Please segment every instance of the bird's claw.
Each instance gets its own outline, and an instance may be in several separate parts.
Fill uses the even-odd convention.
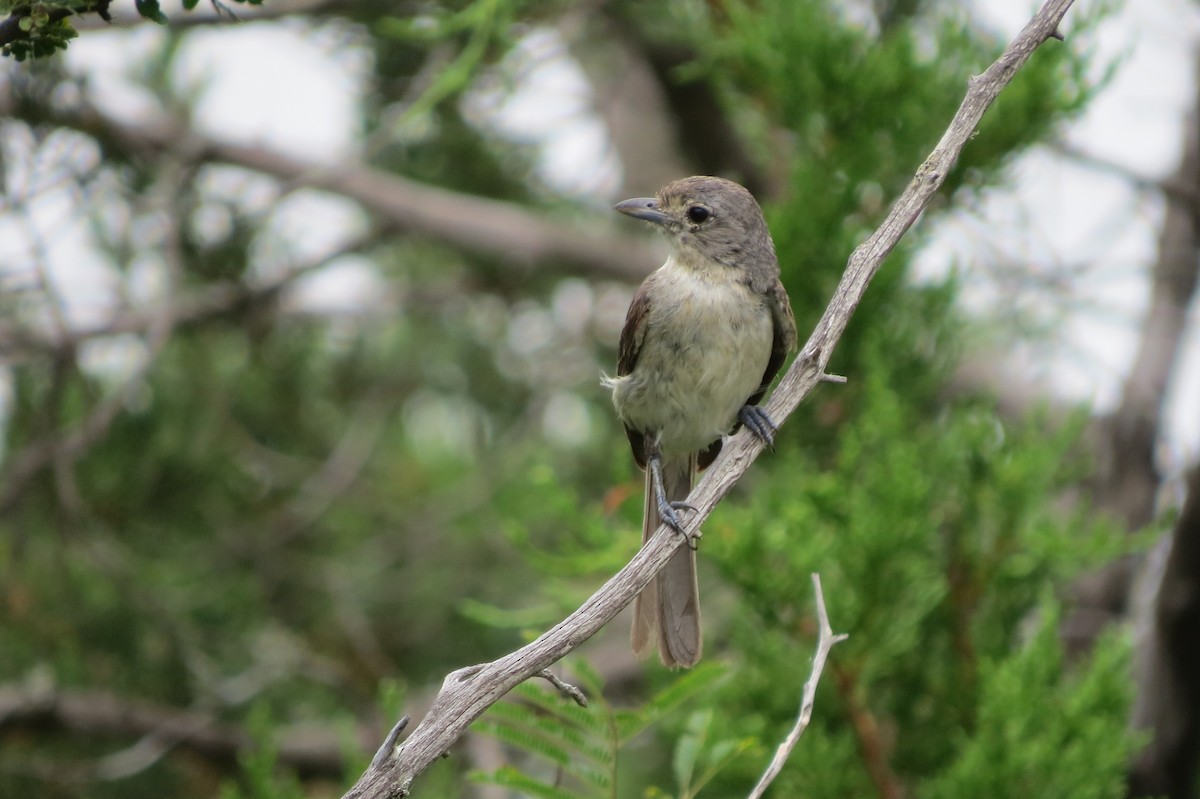
[[[693,512],[699,512],[696,507],[684,501],[673,501],[669,502],[659,500],[658,505],[658,510],[661,521],[677,533],[684,536],[687,540],[688,547],[695,551],[698,547],[697,541],[702,536],[699,530],[689,534],[683,528],[683,523],[679,516],[678,511],[685,510]]]
[[[660,518],[662,522],[676,531],[683,534],[682,522],[677,511],[682,510],[696,510],[692,506],[684,502],[670,502],[660,499],[657,504]]]
[[[745,405],[739,411],[738,417],[740,422],[765,444],[769,447],[774,447],[774,440],[778,427],[763,408],[757,405]]]

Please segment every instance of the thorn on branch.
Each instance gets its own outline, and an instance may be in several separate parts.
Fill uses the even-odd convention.
[[[1050,33],[1049,38],[1055,39],[1059,41],[1065,42],[1065,36],[1057,27]]]
[[[409,723],[410,717],[406,714],[392,728],[375,754],[371,762],[371,767],[374,768],[382,767],[385,762],[392,757],[397,748],[399,737]]]
[[[845,376],[827,373],[822,373],[819,378],[821,382],[840,384],[844,384],[848,382],[848,378]]]
[[[486,664],[478,664],[471,666],[462,668],[452,672],[443,680],[443,690],[455,683],[461,683],[469,681],[473,678],[483,669]]]

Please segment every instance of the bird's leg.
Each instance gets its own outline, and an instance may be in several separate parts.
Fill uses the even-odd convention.
[[[773,447],[775,434],[779,428],[760,405],[745,405],[739,410],[738,417],[740,422],[768,447]]]
[[[671,501],[667,499],[662,476],[662,457],[657,451],[652,451],[647,460],[647,467],[651,473],[652,482],[656,507],[661,521],[675,531],[689,538],[689,546],[695,547],[694,539],[699,535],[688,536],[682,529],[682,523],[677,511],[682,510],[698,511],[694,506],[684,501]]]

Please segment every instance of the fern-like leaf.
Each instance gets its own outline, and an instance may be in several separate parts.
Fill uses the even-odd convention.
[[[475,775],[476,780],[486,782],[514,790],[539,799],[577,799],[577,796],[554,786],[550,786],[524,774],[516,768],[509,766],[505,766],[490,774],[484,775]]]
[[[510,765],[490,774],[474,774],[474,778],[536,797],[577,797],[581,799],[611,799],[616,783],[620,749],[657,721],[710,689],[725,676],[725,668],[713,662],[705,663],[678,678],[637,710],[616,710],[604,699],[602,679],[587,662],[579,661],[571,665],[572,678],[590,698],[589,708],[580,707],[539,683],[527,683],[515,688],[508,700],[493,706],[473,729],[498,739],[526,758],[528,765],[520,768]],[[709,742],[709,723],[697,717],[677,747],[675,769],[679,785],[697,789],[739,753],[754,745],[754,741]],[[554,785],[534,775],[538,769],[546,768],[539,761],[553,768]],[[693,780],[693,771],[701,775]]]

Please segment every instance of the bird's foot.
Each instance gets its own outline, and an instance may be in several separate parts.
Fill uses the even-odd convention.
[[[695,512],[699,511],[696,507],[688,503],[680,501],[673,501],[669,502],[660,497],[657,501],[657,508],[661,521],[677,533],[684,536],[687,540],[687,546],[693,550],[698,549],[698,541],[701,536],[699,529],[689,534],[683,528],[678,512],[684,510]]]
[[[738,417],[740,422],[765,444],[769,447],[773,447],[775,435],[777,433],[778,427],[763,408],[757,405],[745,405],[739,410]]]
[[[685,501],[668,501],[662,482],[661,462],[659,456],[652,456],[649,461],[649,466],[652,472],[656,506],[661,522],[686,538],[688,547],[694,550],[698,547],[697,541],[701,536],[699,529],[689,534],[683,528],[683,523],[679,515],[679,511],[699,512],[696,507]]]

